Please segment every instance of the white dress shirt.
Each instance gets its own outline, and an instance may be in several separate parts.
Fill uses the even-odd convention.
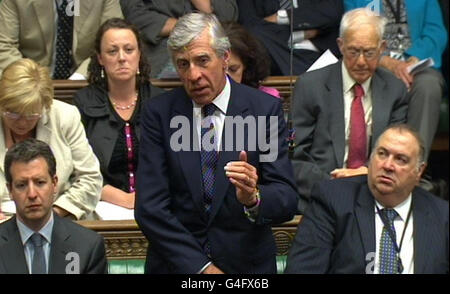
[[[405,231],[402,245],[400,249],[400,256],[404,269],[402,273],[405,274],[414,274],[414,249],[413,228],[414,224],[413,217],[413,213],[411,213],[407,227]],[[411,205],[412,196],[410,194],[407,199],[395,207],[393,208],[399,214],[394,220],[394,224],[396,235],[396,241],[399,248],[403,232]],[[375,211],[376,246],[374,274],[379,274],[380,270],[379,266],[380,242],[382,231],[384,225],[377,211],[376,207],[374,207]],[[380,210],[384,208],[380,203],[376,201],[376,204]]]
[[[216,107],[215,113],[211,116],[214,124],[215,134],[215,144],[216,142],[215,150],[220,151],[221,149],[221,145],[222,133],[226,114],[230,97],[231,89],[230,83],[227,75],[226,79],[226,83],[224,88],[222,91],[212,102]],[[201,110],[202,106],[196,103],[192,99],[193,105],[193,110],[194,122],[196,126],[198,142],[199,146],[201,146],[201,120],[204,118]],[[195,150],[200,150],[199,148]]]

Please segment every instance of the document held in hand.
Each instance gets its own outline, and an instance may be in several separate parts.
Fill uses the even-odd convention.
[[[419,72],[428,67],[432,67],[434,64],[434,60],[431,58],[427,58],[422,60],[417,63],[412,65],[407,68],[409,74],[413,75]]]

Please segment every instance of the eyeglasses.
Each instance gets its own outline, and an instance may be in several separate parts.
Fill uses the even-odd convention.
[[[5,111],[4,113],[3,111],[3,116],[11,120],[19,120],[20,118],[24,118],[24,119],[29,121],[36,120],[42,117],[42,114],[36,113],[25,115],[13,112]]]
[[[378,48],[374,49],[367,49],[369,50],[362,49],[348,48],[350,49],[346,49],[347,56],[352,59],[359,58],[359,57],[362,53],[364,57],[366,60],[372,60],[378,56],[377,52],[378,50]]]

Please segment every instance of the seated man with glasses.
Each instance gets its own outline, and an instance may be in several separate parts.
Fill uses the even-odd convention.
[[[53,211],[60,216],[78,219],[90,218],[99,199],[102,186],[102,179],[98,161],[89,144],[77,108],[71,105],[53,99],[53,85],[47,68],[40,66],[30,59],[21,59],[9,65],[4,71],[0,83],[0,162],[4,159],[6,151],[17,143],[29,138],[36,138],[49,144],[56,158],[57,166],[58,187],[53,206]],[[0,166],[0,204],[9,199],[5,181],[5,171]]]
[[[298,211],[302,214],[309,202],[312,186],[317,182],[324,179],[339,178],[367,174],[367,160],[374,143],[381,133],[388,125],[406,121],[407,108],[406,87],[400,80],[386,70],[377,67],[379,59],[385,47],[385,42],[382,38],[385,20],[369,10],[358,9],[346,13],[342,19],[340,27],[340,36],[337,41],[340,50],[343,55],[343,60],[318,70],[305,73],[297,79],[292,98],[292,119],[296,134],[295,142],[296,146],[293,157],[293,166],[300,197]]]

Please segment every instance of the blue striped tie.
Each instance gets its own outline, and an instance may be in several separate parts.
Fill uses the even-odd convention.
[[[292,8],[292,0],[280,0],[280,10],[284,9],[284,10]]]
[[[380,241],[380,251],[379,255],[380,267],[380,274],[398,274],[398,258],[394,243],[389,235],[388,229],[383,225],[382,233]],[[394,220],[399,214],[393,209],[386,209],[381,209],[380,213],[383,213],[389,224],[393,233],[393,237],[396,237],[395,229],[394,224]]]
[[[201,136],[202,147],[200,152],[203,184],[204,196],[205,211],[209,214],[211,204],[214,193],[215,169],[217,164],[218,158],[218,153],[215,147],[215,130],[213,121],[212,116],[216,108],[214,104],[208,104],[202,107],[203,116],[206,121],[202,121]]]

